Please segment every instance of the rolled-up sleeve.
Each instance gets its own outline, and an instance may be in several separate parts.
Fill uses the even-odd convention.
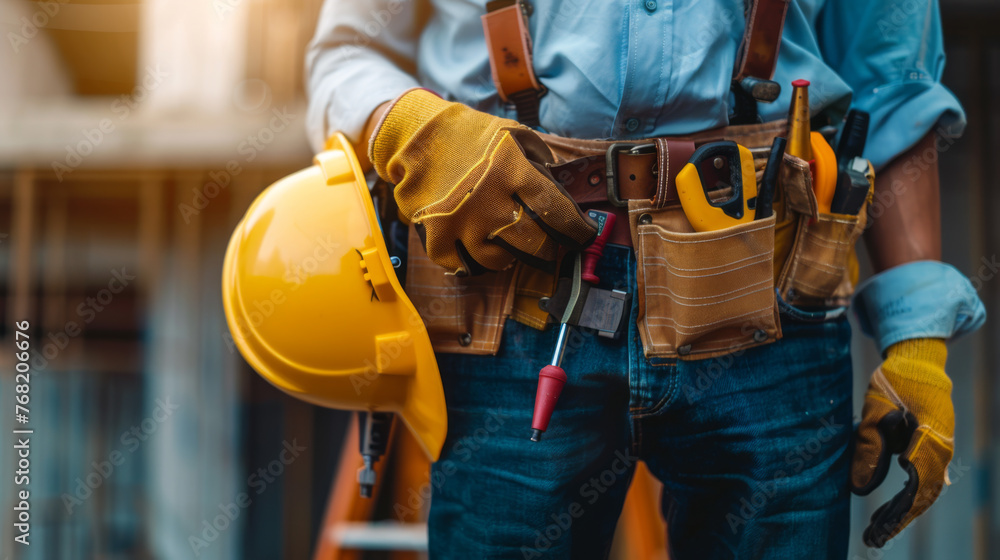
[[[853,89],[852,107],[869,112],[872,120],[864,155],[880,168],[916,143],[933,129],[943,136],[958,137],[967,124],[964,112],[955,95],[940,83],[945,61],[939,8],[936,0],[829,0],[822,11],[818,25],[819,45],[825,59]]]
[[[404,91],[418,85],[415,75],[417,44],[421,28],[426,18],[427,9],[424,0],[326,0],[322,7],[315,35],[310,43],[306,58],[306,84],[309,97],[307,126],[310,142],[314,150],[319,151],[333,131],[342,131],[353,143],[358,141],[369,116],[380,104],[394,98]]]

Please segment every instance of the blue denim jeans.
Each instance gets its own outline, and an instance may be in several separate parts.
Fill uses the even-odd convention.
[[[550,361],[557,330],[538,331],[510,320],[497,356],[438,355],[449,412],[449,433],[440,459],[433,467],[429,541],[431,558],[553,558],[606,558],[636,463],[641,459],[664,485],[661,511],[668,524],[672,559],[845,559],[849,534],[848,481],[852,404],[850,327],[846,319],[819,320],[823,313],[782,314],[783,338],[777,342],[718,358],[698,361],[646,360],[635,324],[637,309],[633,306],[629,332],[619,342],[581,333],[571,338],[562,363],[569,379],[541,442],[529,441],[538,370]],[[604,287],[635,286],[635,258],[629,248],[609,245],[597,270]]]

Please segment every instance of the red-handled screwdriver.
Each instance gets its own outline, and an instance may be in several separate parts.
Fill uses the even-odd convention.
[[[606,244],[614,227],[616,219],[616,215],[612,213],[595,210],[588,210],[587,215],[598,223],[598,234],[593,242],[583,250],[582,279],[587,282],[594,285],[599,284],[599,279],[594,273],[595,268],[603,253]]]
[[[536,394],[534,412],[533,412],[531,441],[538,442],[542,433],[546,431],[554,409],[563,388],[567,380],[567,375],[560,365],[565,348],[569,330],[569,323],[561,322],[556,347],[550,364],[540,370]]]
[[[598,233],[593,243],[584,249],[582,257],[578,256],[574,263],[574,289],[560,323],[560,328],[554,352],[550,364],[541,369],[536,392],[535,405],[533,413],[531,441],[538,442],[543,432],[547,430],[552,414],[568,377],[561,366],[561,362],[570,330],[569,320],[578,305],[583,303],[584,298],[580,298],[580,280],[596,285],[600,279],[593,273],[597,263],[603,255],[603,251],[615,223],[616,216],[612,213],[595,210],[589,210],[587,215],[598,223]]]

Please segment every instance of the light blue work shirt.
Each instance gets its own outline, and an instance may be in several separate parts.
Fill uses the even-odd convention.
[[[548,91],[540,103],[540,123],[546,131],[567,137],[631,139],[690,133],[728,124],[731,81],[735,57],[744,31],[743,0],[533,0],[529,26],[534,45],[534,70]],[[850,105],[871,113],[871,127],[865,154],[879,168],[934,129],[946,136],[960,136],[966,117],[956,97],[940,83],[945,60],[938,4],[933,0],[794,0],[789,5],[774,78],[783,88],[777,102],[757,105],[764,121],[786,118],[793,79],[809,79],[811,113],[827,110],[837,122]],[[502,102],[492,81],[481,18],[487,0],[326,0],[306,61],[310,103],[308,123],[312,144],[319,150],[325,138],[339,129],[355,142],[375,107],[412,87],[422,86],[489,113],[516,118],[513,107]]]

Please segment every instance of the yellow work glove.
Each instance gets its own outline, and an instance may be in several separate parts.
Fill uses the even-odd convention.
[[[851,476],[852,491],[859,495],[867,495],[882,483],[888,470],[892,454],[900,454],[898,462],[910,476],[903,490],[875,511],[863,536],[866,546],[881,547],[930,506],[948,482],[947,469],[953,455],[954,411],[951,396],[952,384],[944,369],[947,353],[944,340],[933,338],[904,340],[889,347],[885,361],[873,375],[865,398],[862,420],[858,429]]]
[[[447,102],[425,89],[410,90],[394,101],[373,134],[369,147],[369,156],[379,176],[395,185],[395,197],[401,217],[416,225],[429,258],[457,276],[508,268],[516,259],[545,270],[553,270],[558,243],[576,251],[590,243],[596,234],[596,225],[592,223],[546,169],[545,164],[553,162],[550,150],[532,130],[513,121],[482,113],[459,103]]]

